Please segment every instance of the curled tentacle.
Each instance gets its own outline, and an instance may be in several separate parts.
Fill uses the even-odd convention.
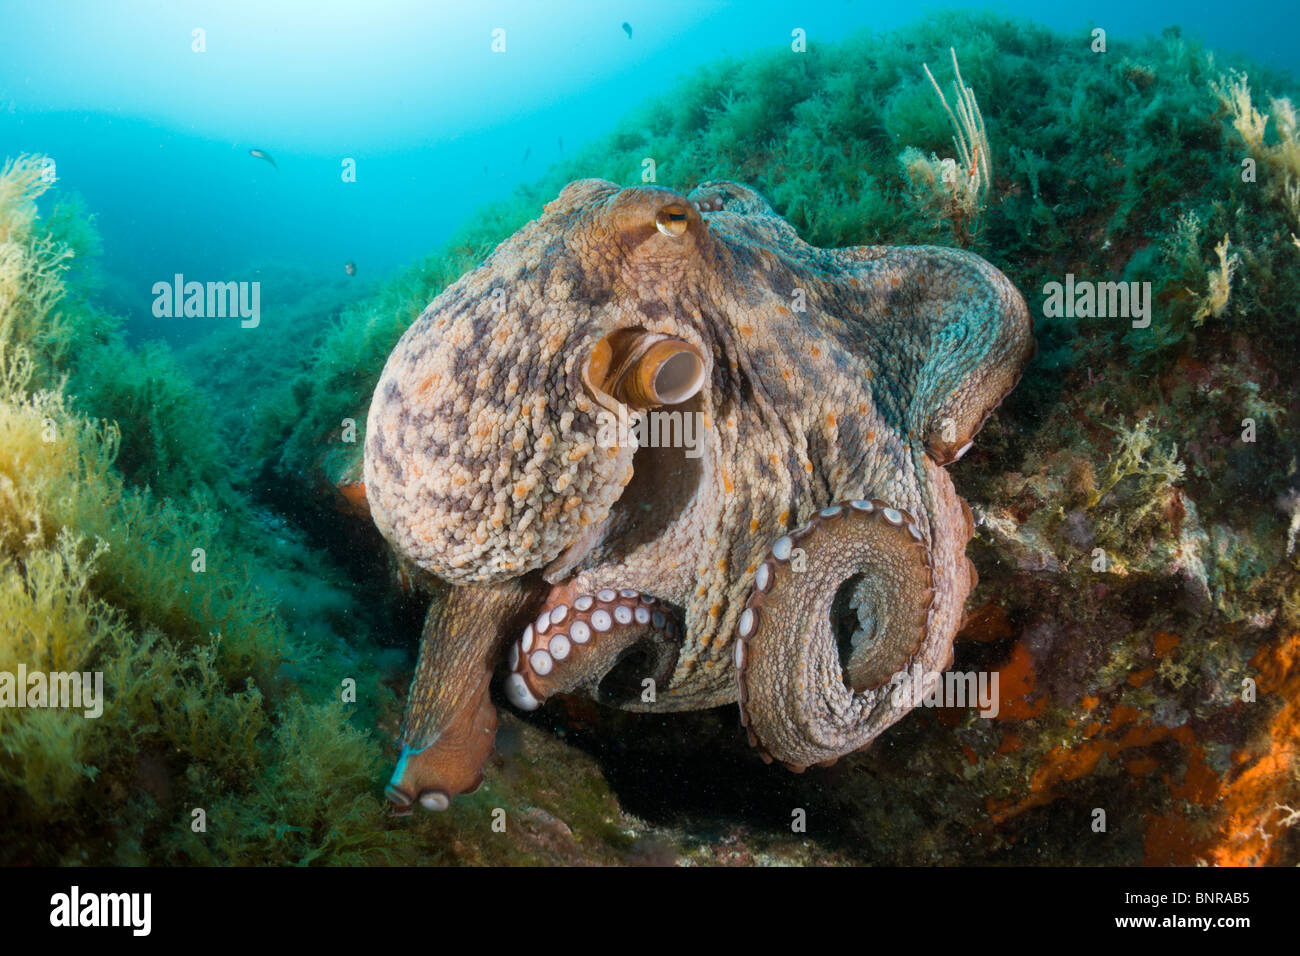
[[[505,690],[512,703],[523,710],[535,710],[548,696],[584,688],[597,701],[625,706],[640,695],[642,680],[648,677],[663,687],[675,667],[681,634],[674,611],[653,597],[632,590],[598,589],[593,594],[576,593],[571,585],[563,585],[551,593],[537,618],[511,646]]]
[[[527,604],[524,586],[516,580],[496,587],[454,587],[445,602],[435,602],[425,619],[418,661],[398,738],[399,760],[385,792],[400,813],[410,812],[416,801],[429,810],[445,810],[452,796],[477,789],[482,781],[482,769],[493,748],[498,717],[489,695],[490,678],[503,633],[518,619],[519,609]]]
[[[734,650],[742,721],[766,758],[776,758],[795,770],[826,763],[863,746],[908,709],[890,704],[891,678],[923,657],[930,667],[936,651],[945,658],[952,639],[951,597],[959,609],[969,586],[968,574],[947,583],[942,619],[936,627],[936,560],[922,528],[910,514],[879,500],[854,500],[821,510],[804,528],[778,539],[756,571],[754,590],[739,620]],[[857,613],[853,625],[837,629],[848,609]],[[944,541],[945,571],[953,542]]]

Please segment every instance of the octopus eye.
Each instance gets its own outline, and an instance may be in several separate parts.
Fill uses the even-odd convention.
[[[681,339],[634,330],[618,330],[596,345],[586,367],[586,377],[589,385],[620,402],[639,409],[678,404],[692,398],[704,385],[705,365],[702,355],[694,345]]]
[[[656,215],[656,226],[661,233],[672,238],[678,238],[684,234],[689,224],[687,209],[684,205],[673,203],[661,208]]]

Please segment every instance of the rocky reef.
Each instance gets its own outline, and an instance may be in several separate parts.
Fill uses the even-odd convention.
[[[341,287],[268,307],[258,350],[214,336],[181,353],[127,345],[118,320],[95,307],[97,237],[86,211],[47,182],[36,156],[6,163],[0,183],[0,670],[103,671],[107,698],[100,719],[61,709],[0,709],[0,862],[27,863],[1193,864],[1293,864],[1300,861],[1300,554],[1300,486],[1296,458],[1300,201],[1300,141],[1292,80],[1249,63],[1225,61],[1177,35],[1097,41],[982,15],[950,15],[895,32],[716,63],[628,117],[613,133],[474,220],[452,243],[357,302]],[[484,786],[445,814],[390,818],[381,797],[424,606],[439,590],[393,566],[366,515],[360,468],[367,403],[388,352],[425,305],[577,177],[639,184],[649,157],[658,182],[682,190],[718,178],[754,184],[811,244],[963,244],[995,264],[1023,291],[1035,320],[1039,354],[951,476],[976,517],[969,554],[979,572],[953,669],[998,674],[996,717],[969,707],[918,708],[860,754],[800,775],[763,765],[747,746],[733,706],[690,715],[634,716],[563,698],[524,718],[506,706]],[[984,114],[988,190],[974,191],[937,91],[952,79],[952,47]],[[1118,282],[1134,295],[1122,314],[1072,293]]]

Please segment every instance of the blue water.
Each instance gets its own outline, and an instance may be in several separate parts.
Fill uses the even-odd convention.
[[[339,283],[346,260],[357,262],[359,288],[437,248],[478,206],[539,175],[546,165],[608,131],[623,114],[701,64],[725,55],[787,45],[794,26],[806,30],[810,46],[867,27],[885,31],[939,9],[971,4],[680,0],[651,4],[596,2],[231,2],[7,2],[0,4],[0,157],[39,151],[55,158],[62,187],[84,195],[105,239],[106,304],[127,316],[134,334],[184,339],[186,329],[151,317],[151,285],[178,272],[199,280],[228,278],[270,263],[290,263],[327,283]],[[1067,6],[1042,0],[982,6],[1086,37],[1090,24],[1104,26],[1113,41],[1175,25],[1218,51],[1240,51],[1271,66],[1300,71],[1300,34],[1294,2],[1135,2],[1091,0]],[[342,162],[356,159],[356,183],[342,182]],[[492,52],[493,29],[505,29],[505,53]],[[248,155],[251,147],[269,151],[279,168]],[[206,52],[194,52],[193,30],[203,29]]]

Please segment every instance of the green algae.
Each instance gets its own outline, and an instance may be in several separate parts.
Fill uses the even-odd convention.
[[[233,495],[220,473],[186,472],[185,495],[156,494],[140,469],[166,466],[164,455],[215,462],[210,436],[186,434],[175,417],[169,423],[171,449],[148,446],[121,469],[122,433],[117,423],[87,414],[87,403],[99,398],[114,413],[122,409],[100,389],[67,395],[78,361],[97,349],[127,350],[104,321],[61,284],[73,250],[35,216],[35,199],[45,187],[37,158],[19,158],[0,174],[0,229],[4,291],[0,311],[0,596],[5,627],[0,642],[0,670],[102,671],[108,699],[98,720],[69,709],[0,709],[0,814],[7,832],[30,835],[5,844],[5,862],[51,863],[180,861],[190,857],[186,846],[173,842],[192,810],[233,801],[270,820],[273,795],[266,776],[286,766],[273,749],[304,706],[276,675],[285,660],[320,657],[319,648],[297,646],[258,581],[277,574],[256,552],[273,553],[275,545],[244,516],[221,511],[216,503]],[[171,359],[160,354],[139,364],[146,371],[111,394],[135,393],[158,422],[179,413],[158,396],[194,393]],[[248,857],[249,834],[234,830],[205,839],[210,853],[226,860]],[[358,738],[340,732],[321,772],[357,762]],[[304,807],[304,823],[336,820],[320,806]],[[357,793],[379,808],[372,776]],[[291,860],[292,845],[263,861]]]

